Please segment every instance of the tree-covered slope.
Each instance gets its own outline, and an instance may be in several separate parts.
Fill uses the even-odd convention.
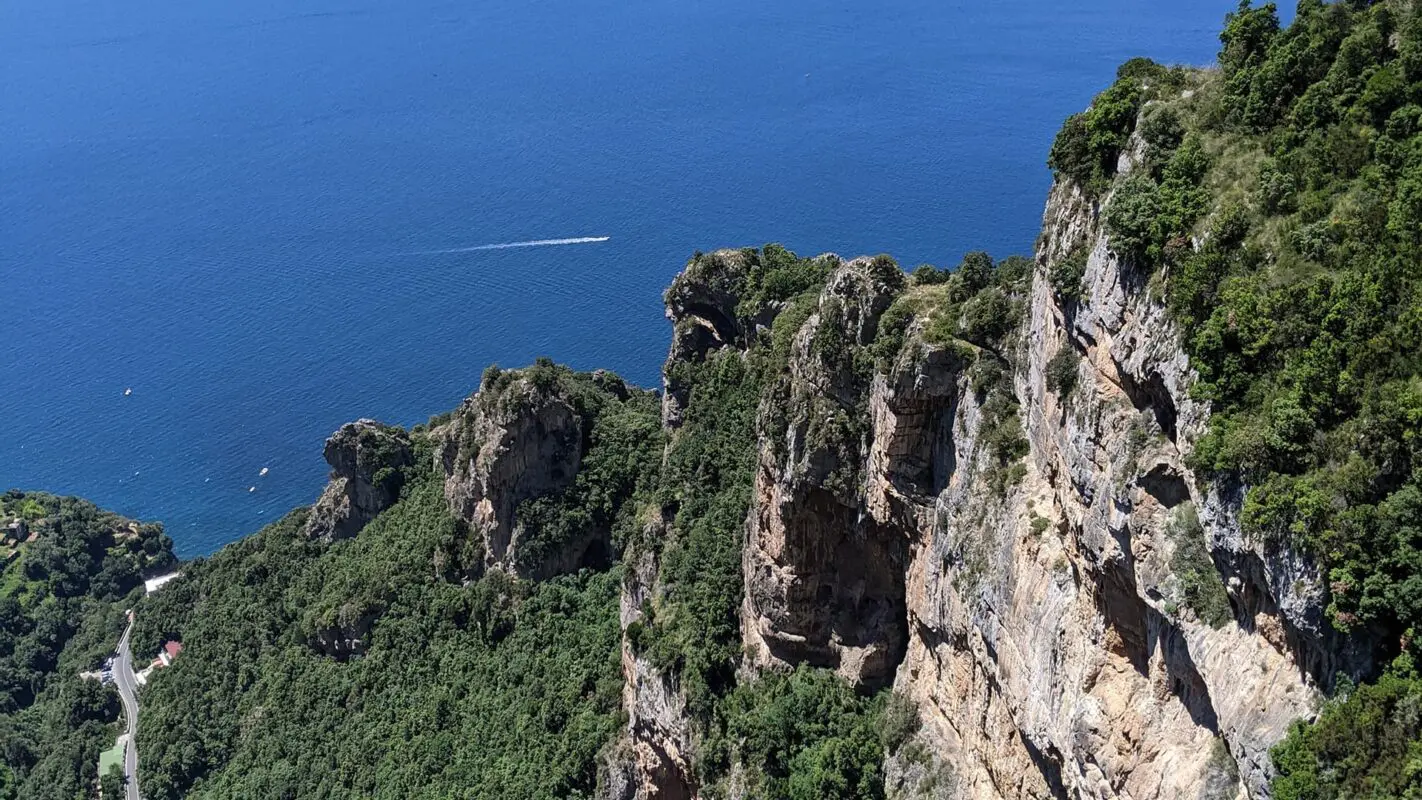
[[[119,711],[118,695],[97,681],[80,679],[79,672],[97,669],[112,651],[125,625],[124,609],[142,595],[142,577],[173,565],[172,543],[159,525],[135,523],[76,498],[12,491],[0,496],[0,531],[9,531],[2,553],[8,558],[0,575],[0,798],[53,798],[67,800],[86,795],[97,776],[97,754],[113,745]]]
[[[140,606],[134,647],[151,652],[163,639],[180,638],[186,647],[174,666],[157,675],[143,696],[141,782],[148,798],[289,797],[373,797],[562,798],[591,796],[596,776],[596,756],[621,724],[618,607],[619,569],[587,570],[542,581],[520,580],[484,566],[483,553],[464,522],[451,514],[429,430],[423,426],[412,433],[416,463],[401,468],[399,499],[352,538],[333,542],[308,536],[305,508],[185,569],[185,576]],[[595,416],[578,482],[527,514],[528,538],[539,543],[593,517],[610,525],[657,456],[660,440],[635,433],[657,428],[655,399],[637,395],[620,402],[601,395],[584,398]],[[594,392],[588,377],[542,363],[526,374],[549,392]],[[492,370],[485,376],[491,394],[519,375]]]
[[[664,432],[655,395],[625,388],[614,376],[578,374],[544,361],[523,370],[486,370],[478,398],[410,433],[415,463],[399,469],[399,500],[348,540],[310,537],[305,508],[214,555],[184,566],[184,577],[140,604],[135,651],[152,652],[167,638],[184,641],[183,654],[144,690],[140,734],[146,797],[401,797],[548,798],[590,796],[596,789],[601,753],[624,727],[618,599],[625,568],[615,561],[652,549],[664,565],[665,600],[656,616],[627,631],[635,651],[648,653],[685,687],[706,743],[697,767],[709,785],[725,778],[734,764],[772,796],[882,797],[880,724],[887,699],[860,693],[825,669],[751,683],[738,679],[741,527],[748,508],[763,382],[785,368],[788,344],[778,332],[804,321],[790,300],[819,292],[828,264],[772,247],[750,253],[757,293],[746,307],[789,318],[740,349],[676,367],[688,400],[683,425]],[[578,473],[560,490],[518,502],[514,537],[524,557],[543,564],[593,527],[610,532],[615,564],[550,578],[515,578],[521,562],[490,567],[484,540],[450,509],[449,487],[471,478],[440,455],[458,449],[458,464],[519,452],[517,416],[541,422],[563,401],[587,419]],[[670,531],[647,524],[660,516],[672,521]],[[496,467],[478,480],[504,480]]]
[[[410,481],[404,497],[353,540],[324,549],[301,538],[302,511],[198,564],[159,601],[144,605],[141,618],[186,642],[182,656],[146,689],[140,734],[146,797],[527,797],[556,798],[588,796],[595,778],[595,755],[618,725],[620,680],[617,668],[617,571],[568,576],[541,583],[515,582],[495,571],[466,585],[437,574],[432,559],[451,523],[437,481],[430,474]],[[363,656],[342,660],[319,651],[305,622],[331,585],[343,592],[370,579],[389,603],[371,627]]]

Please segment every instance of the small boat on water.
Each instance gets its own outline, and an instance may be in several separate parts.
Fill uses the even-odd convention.
[[[259,477],[263,477],[268,474],[270,468],[264,467],[259,471]]]
[[[124,396],[131,396],[132,392],[132,388],[126,388],[124,391]]]

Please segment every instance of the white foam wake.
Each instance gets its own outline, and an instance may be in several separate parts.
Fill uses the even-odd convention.
[[[425,255],[448,254],[493,250],[534,247],[572,245],[598,243],[609,241],[611,237],[607,236],[583,237],[535,240],[489,244],[466,247],[414,252],[406,255]]]

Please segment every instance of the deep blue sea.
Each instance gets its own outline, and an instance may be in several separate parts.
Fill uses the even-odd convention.
[[[893,253],[903,264],[954,264],[966,249],[1029,253],[1050,181],[1043,159],[1059,122],[1111,82],[1116,64],[1133,55],[1203,65],[1214,58],[1220,21],[1236,0],[1019,0],[1007,4],[945,0],[483,0],[10,0],[0,10],[0,486],[79,494],[127,515],[164,521],[184,556],[206,553],[315,498],[325,481],[322,440],[344,421],[363,416],[409,425],[457,405],[489,362],[515,367],[545,354],[579,368],[608,367],[641,384],[654,385],[669,340],[659,295],[694,250],[779,241],[800,252]],[[438,253],[481,245],[588,237],[607,241]]]

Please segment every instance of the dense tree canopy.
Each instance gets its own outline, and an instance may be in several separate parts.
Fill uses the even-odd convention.
[[[72,800],[85,794],[97,775],[97,755],[114,744],[119,699],[112,689],[78,676],[81,671],[96,669],[112,651],[126,623],[124,609],[141,594],[142,577],[173,565],[171,542],[158,525],[134,523],[77,498],[11,491],[0,497],[0,520],[24,519],[27,541],[4,548],[11,555],[0,576],[0,798]]]
[[[622,728],[618,566],[534,582],[479,570],[468,553],[469,529],[450,516],[425,431],[413,432],[419,462],[402,476],[401,499],[351,540],[326,544],[303,537],[304,510],[185,568],[185,576],[141,604],[134,646],[147,653],[165,639],[181,639],[186,647],[174,666],[157,674],[142,698],[143,781],[145,797],[372,797],[568,798],[592,795],[601,751]],[[663,618],[631,635],[683,683],[704,729],[720,743],[704,769],[722,772],[731,754],[775,786],[801,785],[798,796],[875,797],[882,750],[873,728],[884,702],[858,696],[830,672],[810,671],[792,682],[737,689],[740,526],[749,500],[758,382],[755,363],[729,353],[694,366],[693,398],[682,430],[666,457],[655,398],[633,392],[624,403],[589,393],[574,400],[595,415],[580,473],[569,490],[523,504],[525,532],[553,548],[593,525],[612,530],[617,546],[660,547],[665,580],[677,598]],[[831,719],[803,722],[790,749],[765,752],[736,744],[746,726],[767,726],[780,711],[757,712],[746,691],[788,704],[791,695],[835,711]],[[646,510],[664,503],[678,508],[675,537],[664,542],[640,538]],[[579,395],[590,378],[541,363],[527,372]],[[823,277],[770,272],[760,276],[761,287],[813,285]],[[785,252],[782,271],[810,265]],[[486,375],[486,387],[507,379],[499,372]]]

